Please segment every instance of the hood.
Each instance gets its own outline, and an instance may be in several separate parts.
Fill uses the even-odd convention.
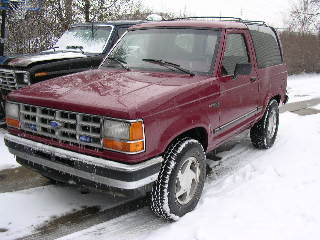
[[[28,55],[12,56],[6,57],[5,61],[0,62],[0,64],[5,65],[12,67],[27,67],[33,64],[41,62],[44,63],[57,60],[71,59],[76,58],[83,58],[87,56],[83,54],[76,52],[45,52],[47,53],[42,53],[38,54]]]
[[[35,84],[11,93],[7,99],[13,101],[59,109],[70,111],[81,112],[92,114],[103,115],[116,118],[135,119],[144,117],[174,106],[179,101],[176,97],[179,95],[185,97],[191,94],[196,94],[195,91],[187,91],[195,84],[199,83],[205,77],[192,77],[186,74],[166,73],[152,73],[116,70],[109,71],[105,70],[93,70],[65,76]]]

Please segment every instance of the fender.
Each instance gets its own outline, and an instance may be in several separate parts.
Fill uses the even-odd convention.
[[[162,131],[159,142],[160,143],[159,150],[162,154],[163,153],[174,139],[186,132],[196,128],[201,128],[205,129],[208,137],[209,131],[208,126],[210,125],[209,122],[208,116],[205,114],[202,115],[198,114],[192,114],[185,117],[185,115],[181,115],[178,119],[174,119],[167,128]]]

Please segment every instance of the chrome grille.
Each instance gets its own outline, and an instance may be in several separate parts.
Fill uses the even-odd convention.
[[[41,107],[30,105],[20,104],[20,116],[21,128],[25,131],[52,138],[62,141],[84,145],[93,147],[102,148],[101,128],[102,124],[102,117],[93,115],[72,112]]]
[[[14,90],[27,86],[27,84],[17,82],[17,74],[24,74],[27,72],[23,71],[14,70],[4,69],[0,69],[0,88],[2,89],[11,91]]]

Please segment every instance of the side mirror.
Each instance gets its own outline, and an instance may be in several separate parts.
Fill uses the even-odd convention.
[[[235,68],[234,75],[234,79],[235,79],[240,75],[250,75],[252,71],[252,64],[248,63],[242,64],[244,63],[238,63]]]

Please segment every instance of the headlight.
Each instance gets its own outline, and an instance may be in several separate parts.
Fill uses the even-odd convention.
[[[29,84],[30,82],[30,73],[29,72],[25,72],[23,76],[23,79],[24,83]]]
[[[126,122],[117,121],[111,120],[105,120],[103,129],[104,131],[104,137],[111,138],[121,139],[125,140],[129,140],[130,136],[130,123]]]
[[[19,105],[14,103],[8,103],[7,101],[6,105],[5,110],[6,108],[6,121],[7,125],[12,127],[19,128],[20,124],[19,119]]]
[[[103,127],[103,144],[106,149],[132,154],[141,152],[145,150],[144,128],[142,120],[131,122],[122,121],[105,119]]]

